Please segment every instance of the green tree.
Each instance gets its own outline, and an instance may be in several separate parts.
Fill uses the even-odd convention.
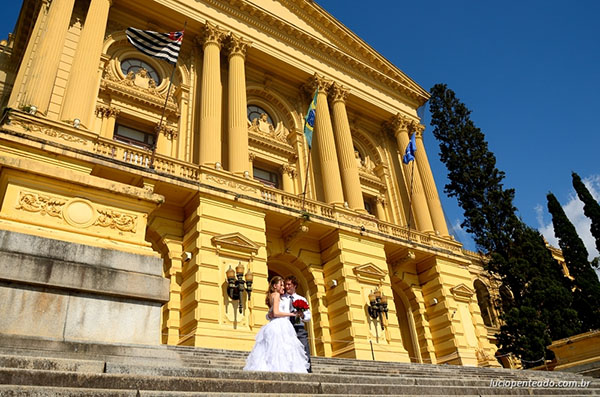
[[[575,286],[573,308],[577,311],[584,330],[598,329],[600,326],[600,283],[594,270],[588,261],[588,252],[583,242],[577,233],[575,228],[566,215],[559,202],[553,194],[547,194],[548,208],[551,215],[554,228],[554,233],[557,238],[565,260],[566,265],[569,270],[569,274],[573,277]]]
[[[595,239],[596,248],[600,253],[600,205],[593,197],[586,187],[577,173],[573,172],[572,175],[572,182],[579,198],[584,204],[584,213],[591,221],[591,227],[590,229],[592,234]]]
[[[440,157],[447,167],[449,183],[445,187],[445,192],[452,197],[456,197],[464,212],[465,219],[462,226],[473,235],[476,244],[490,256],[488,269],[500,275],[504,283],[512,293],[512,301],[503,315],[504,324],[501,328],[498,339],[501,352],[511,352],[521,358],[526,366],[536,365],[535,360],[553,355],[544,348],[553,340],[569,336],[579,331],[578,313],[571,308],[572,298],[568,279],[562,274],[560,266],[552,257],[541,235],[520,220],[513,205],[514,189],[505,189],[503,182],[505,174],[496,168],[496,157],[489,150],[484,134],[474,124],[470,118],[470,111],[445,84],[437,84],[431,89],[430,108],[432,115],[433,134],[440,143]]]

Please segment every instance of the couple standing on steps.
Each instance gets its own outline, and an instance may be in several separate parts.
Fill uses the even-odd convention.
[[[304,327],[304,322],[308,322],[311,318],[310,309],[295,311],[293,301],[304,301],[308,308],[306,299],[295,292],[298,285],[296,277],[290,275],[284,279],[279,276],[274,276],[270,281],[266,299],[269,310],[267,317],[270,321],[260,329],[257,335],[255,344],[247,359],[244,370],[282,372],[293,372],[302,373],[311,372],[310,355],[308,344],[308,334]]]

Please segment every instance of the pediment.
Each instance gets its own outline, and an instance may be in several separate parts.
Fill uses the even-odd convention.
[[[475,291],[464,284],[460,284],[450,289],[453,295],[454,295],[455,299],[460,300],[467,301],[471,299],[474,295]]]
[[[421,87],[385,58],[315,2],[311,0],[262,0],[258,1],[238,0],[231,0],[227,2],[221,2],[217,0],[205,0],[210,4],[224,12],[235,14],[242,12],[244,21],[288,44],[303,52],[313,54],[322,54],[324,61],[337,65],[341,62],[348,67],[359,70],[366,75],[368,79],[375,79],[388,86],[407,95],[422,105],[429,97],[428,92]]]
[[[259,251],[260,246],[255,243],[251,240],[240,233],[238,232],[228,234],[216,236],[211,239],[211,241],[218,250],[225,249],[233,251],[240,251],[246,253],[251,253],[255,254]]]
[[[365,279],[373,281],[381,281],[387,275],[387,271],[382,270],[378,267],[372,263],[368,263],[363,265],[357,266],[353,268],[353,272],[361,279]]]

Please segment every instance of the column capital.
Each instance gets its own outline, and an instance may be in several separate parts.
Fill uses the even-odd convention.
[[[110,106],[102,105],[97,105],[96,110],[96,115],[100,116],[102,118],[106,118],[115,117],[120,113],[120,109],[115,108]]]
[[[178,135],[176,128],[173,128],[166,125],[166,123],[157,123],[154,129],[157,134],[161,134],[165,135],[166,138],[170,140],[176,139]]]
[[[239,55],[245,58],[247,51],[251,46],[251,42],[231,32],[227,39],[227,44],[228,56],[230,60],[232,56]]]
[[[248,157],[250,162],[254,162],[255,158],[256,158],[256,154],[254,153],[249,153]]]
[[[417,122],[413,122],[411,125],[411,130],[415,132],[416,136],[416,138],[422,139],[423,135],[423,133],[426,127],[424,125]]]
[[[404,132],[408,133],[410,126],[411,121],[409,118],[398,113],[390,118],[388,121],[384,122],[383,126],[385,130],[389,131],[393,136],[397,136],[399,134]]]
[[[198,38],[198,42],[204,49],[209,44],[217,44],[220,49],[224,40],[227,36],[227,32],[218,26],[211,23],[207,22],[203,28],[201,36]]]
[[[335,82],[333,82],[330,87],[329,94],[329,98],[332,103],[341,102],[345,103],[346,100],[350,90]]]
[[[303,88],[311,97],[315,90],[318,89],[319,93],[323,93],[327,95],[332,84],[332,81],[327,79],[326,78],[315,73],[314,75],[310,77],[308,81],[304,84]]]
[[[378,195],[377,195],[375,199],[376,199],[376,202],[382,205],[385,205],[386,201],[385,196],[382,194]]]
[[[295,168],[288,164],[282,164],[280,168],[280,169],[282,173],[286,173],[288,174],[290,178],[294,178],[296,176],[296,172]]]

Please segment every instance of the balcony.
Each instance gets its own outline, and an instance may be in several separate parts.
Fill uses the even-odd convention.
[[[254,180],[236,176],[226,171],[205,167],[171,158],[157,153],[153,160],[151,151],[135,147],[113,140],[104,138],[84,130],[75,128],[56,121],[42,119],[20,111],[8,110],[0,126],[3,139],[41,148],[68,156],[75,157],[110,168],[119,168],[123,171],[142,175],[146,178],[151,179],[158,177],[170,184],[181,184],[204,191],[262,207],[268,211],[278,212],[293,216],[309,217],[311,221],[338,228],[356,231],[392,242],[410,246],[418,246],[422,249],[434,252],[463,256],[462,245],[454,240],[420,232],[377,219],[371,215],[360,214],[348,209],[309,199],[260,184]],[[150,167],[153,162],[154,168]]]

